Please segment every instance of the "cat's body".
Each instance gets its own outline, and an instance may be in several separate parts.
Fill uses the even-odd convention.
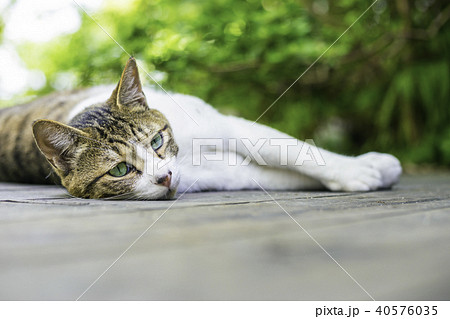
[[[38,119],[46,118],[62,122],[67,123],[69,111],[81,101],[87,98],[92,94],[92,90],[73,90],[75,91],[60,93],[55,93],[45,96],[26,104],[0,110],[0,181],[28,183],[51,184],[55,184],[55,178],[49,176],[52,171],[51,166],[36,146],[31,128],[33,122]]]
[[[178,191],[263,189],[292,190],[327,188],[332,190],[355,191],[365,191],[389,187],[398,180],[402,170],[398,160],[387,154],[370,153],[359,157],[348,157],[332,153],[302,142],[271,128],[232,116],[224,116],[198,98],[146,88],[142,94],[135,61],[131,58],[116,89],[106,86],[48,96],[27,105],[0,111],[0,160],[2,164],[1,180],[20,182],[44,183],[50,181],[47,177],[53,168],[71,194],[81,197],[95,198],[116,196],[126,194],[132,197],[148,199],[173,197],[178,186]],[[35,145],[30,126],[35,119],[45,119],[57,121],[38,121],[34,126],[34,134],[39,150]],[[124,175],[114,176],[121,170]]]

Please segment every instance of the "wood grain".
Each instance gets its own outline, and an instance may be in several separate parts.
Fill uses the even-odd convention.
[[[155,221],[160,218],[94,286],[83,296],[83,300],[370,300],[369,296],[263,191],[232,192],[215,192],[186,194],[176,201],[126,201],[82,200],[68,197],[63,189],[57,186],[37,186],[0,183],[0,300],[74,300]],[[450,300],[450,174],[422,176],[406,176],[391,190],[366,193],[299,192],[270,192],[271,196],[376,300]]]

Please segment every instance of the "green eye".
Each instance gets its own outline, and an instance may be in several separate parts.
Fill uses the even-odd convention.
[[[151,141],[151,146],[154,151],[158,150],[163,144],[163,137],[161,133],[162,132],[158,132],[153,138]]]
[[[112,169],[109,172],[110,175],[116,177],[120,177],[124,176],[130,172],[131,168],[129,165],[124,162],[122,162],[120,163]]]

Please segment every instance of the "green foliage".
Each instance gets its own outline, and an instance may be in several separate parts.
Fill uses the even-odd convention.
[[[0,18],[0,43],[2,43],[3,39],[4,23],[1,17]]]
[[[379,0],[291,89],[261,117],[261,121],[302,139],[314,138],[318,145],[353,154],[374,150],[394,153],[404,161],[450,165],[450,78],[449,74],[450,8],[445,0],[401,0],[393,1]],[[95,18],[127,51],[143,61],[150,74],[156,70],[164,72],[165,76],[160,82],[167,89],[199,96],[222,111],[256,120],[359,16],[372,1],[346,0],[335,1],[325,0],[164,0],[111,2],[103,11],[95,14]],[[59,72],[72,72],[81,86],[116,81],[127,58],[121,48],[88,17],[84,14],[82,27],[77,33],[63,37],[46,45],[22,46],[22,55],[30,67],[44,70],[49,81],[45,91],[49,91]]]

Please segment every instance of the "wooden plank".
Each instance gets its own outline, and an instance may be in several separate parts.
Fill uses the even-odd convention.
[[[178,201],[141,202],[137,201],[88,201],[64,197],[64,191],[57,187],[0,184],[0,299],[75,299],[143,232],[173,204],[164,215],[86,295],[83,299],[250,299],[313,300],[318,299],[365,300],[369,297],[297,224],[263,192],[231,192],[188,194]],[[450,175],[405,177],[394,190],[360,194],[321,192],[276,192],[270,193],[285,210],[376,299],[450,299],[450,213]]]

